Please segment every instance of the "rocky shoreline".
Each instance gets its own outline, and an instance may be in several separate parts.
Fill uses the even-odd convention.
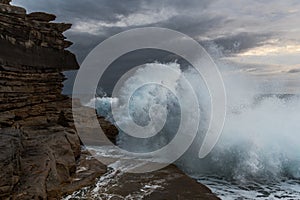
[[[191,178],[186,175],[174,165],[169,165],[169,166],[154,172],[141,174],[121,173],[123,172],[109,167],[107,172],[97,179],[95,183],[87,187],[82,188],[69,195],[65,195],[64,200],[77,199],[107,199],[122,200],[129,199],[138,200],[142,199],[149,200],[218,200],[218,198],[212,193],[210,189]]]
[[[79,66],[74,55],[65,49],[73,43],[65,39],[63,32],[70,28],[70,24],[50,22],[56,19],[54,15],[38,12],[27,14],[24,8],[10,5],[10,0],[0,0],[0,100],[0,199],[60,199],[63,195],[70,194],[89,185],[94,185],[97,179],[107,173],[109,169],[81,149],[81,144],[73,123],[72,114],[72,103],[69,97],[62,95],[63,82],[65,78],[62,72],[68,70],[77,70]],[[173,165],[167,168],[153,173],[136,175],[124,174],[118,179],[120,184],[111,191],[122,197],[137,192],[150,180],[160,179],[165,181],[164,186],[151,192],[145,199],[217,199],[210,190],[185,175]],[[99,118],[100,124],[111,140],[115,140],[116,130],[112,125],[103,118]]]

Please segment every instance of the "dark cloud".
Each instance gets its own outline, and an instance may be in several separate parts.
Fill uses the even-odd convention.
[[[58,17],[58,21],[70,22],[74,25],[72,31],[68,31],[66,35],[68,39],[74,42],[74,46],[71,48],[77,55],[80,62],[92,48],[108,37],[125,30],[137,27],[152,26],[170,28],[184,33],[196,39],[200,40],[201,36],[213,36],[223,28],[231,25],[232,19],[228,18],[229,13],[223,13],[217,10],[209,10],[209,6],[215,3],[215,1],[207,0],[191,0],[187,1],[177,0],[162,0],[158,1],[138,0],[66,0],[28,0],[24,1],[20,0],[14,0],[13,3],[23,5],[30,11],[44,11],[56,14]],[[211,38],[224,52],[226,54],[238,53],[259,45],[264,41],[269,38],[269,34],[236,33],[234,28],[229,35],[220,37]],[[128,26],[126,26],[126,17],[131,16]],[[108,26],[103,26],[104,22]],[[163,16],[171,15],[165,18]],[[151,17],[156,16],[153,20]],[[146,19],[138,19],[143,17]],[[135,16],[134,14],[141,14]]]
[[[92,47],[106,38],[124,30],[136,27],[150,26],[154,26],[170,28],[185,33],[201,42],[205,38],[214,42],[222,49],[225,55],[239,53],[261,45],[280,31],[284,32],[291,22],[293,27],[297,17],[289,18],[288,10],[296,9],[298,4],[293,1],[285,3],[279,0],[275,0],[273,7],[267,6],[267,1],[254,1],[253,4],[245,6],[243,2],[237,2],[233,0],[220,1],[210,0],[134,0],[38,0],[13,0],[14,4],[25,6],[30,11],[44,11],[56,14],[59,21],[69,22],[73,24],[72,34],[69,30],[66,34],[75,44],[73,48],[78,56],[80,61]]]
[[[214,40],[215,44],[222,50],[225,55],[231,55],[237,53],[241,53],[252,48],[260,46],[266,43],[264,42],[266,41],[272,37],[272,33],[267,34],[247,33],[245,32],[234,35],[230,35],[226,37],[221,37]]]
[[[131,13],[135,12],[139,10],[142,3],[142,1],[138,0],[117,1],[105,0],[62,0],[50,0],[52,1],[44,0],[25,0],[27,1],[19,0],[14,0],[13,3],[23,5],[30,11],[34,11],[39,10],[55,13],[60,21],[72,21],[80,19],[82,20],[87,19],[101,20],[108,21],[117,21],[117,15],[122,15],[126,16]]]
[[[198,0],[183,1],[179,0],[163,0],[159,1],[137,0],[83,0],[50,0],[52,1],[44,0],[14,0],[13,3],[20,5],[24,5],[30,11],[41,10],[46,11],[57,14],[59,20],[63,20],[72,21],[75,19],[79,19],[83,20],[85,19],[100,20],[108,22],[114,22],[118,20],[120,15],[121,16],[125,17],[133,13],[149,11],[155,12],[160,9],[164,8],[169,9],[173,9],[178,10],[178,13],[183,12],[189,12],[197,9],[197,11],[204,9],[213,1],[207,0],[198,1]]]
[[[291,69],[286,72],[288,73],[300,73],[300,69]]]
[[[224,17],[220,16],[211,16],[207,14],[202,14],[204,15],[201,15],[196,18],[192,16],[182,15],[175,16],[163,22],[156,24],[156,26],[164,27],[179,31],[188,35],[191,37],[195,37],[203,35],[208,33],[211,31],[213,31],[226,23],[226,19]]]
[[[81,23],[93,23],[100,22],[110,24],[118,22],[121,18],[125,18],[136,13],[140,14],[144,14],[149,16],[157,14],[158,18],[145,25],[148,26],[152,26],[169,28],[183,32],[191,36],[197,36],[212,30],[217,26],[223,23],[222,17],[218,16],[210,16],[205,11],[210,4],[215,1],[205,0],[200,1],[196,0],[183,1],[179,0],[163,0],[159,1],[137,0],[84,0],[50,0],[52,1],[45,0],[14,0],[12,3],[26,7],[29,12],[38,11],[43,11],[56,14],[57,16],[57,21],[72,23],[74,28],[64,34],[75,44],[70,48],[77,56],[79,62],[82,62],[86,55],[98,44],[108,37],[125,30],[132,28],[146,26],[142,24],[138,25],[133,24],[123,27],[113,26],[113,25],[106,27],[99,25],[98,30],[95,34],[92,34],[88,27],[82,27],[83,30],[78,31],[76,28]],[[171,12],[170,17],[164,20],[160,20],[159,16],[167,15],[168,12]]]
[[[29,11],[27,12],[40,11],[57,14],[57,21],[72,23],[73,28],[65,33],[68,39],[75,43],[69,49],[76,54],[79,62],[81,63],[89,52],[97,45],[108,37],[125,30],[137,27],[153,26],[173,29],[184,33],[199,41],[210,52],[211,46],[218,49],[221,53],[217,56],[233,56],[264,44],[275,35],[278,37],[276,30],[268,29],[261,26],[265,18],[261,19],[262,12],[258,11],[256,17],[252,15],[251,6],[248,7],[234,1],[230,1],[198,0],[158,0],[154,1],[146,0],[25,0],[13,0],[13,4],[21,5]],[[72,79],[67,85],[69,91],[72,85]],[[126,58],[128,59],[122,63],[131,62],[131,58]],[[75,77],[74,73],[70,73],[68,77]],[[264,4],[263,0],[255,3]],[[281,26],[274,26],[281,30]],[[288,73],[295,73],[299,71],[292,71]],[[251,28],[246,27],[247,22]],[[138,60],[133,63],[139,63]],[[149,52],[145,51],[149,56]]]
[[[73,32],[69,32],[65,34],[69,40],[73,41],[75,43],[68,49],[74,53],[76,54],[78,62],[81,63],[91,50],[101,42],[107,38],[106,36],[99,36],[93,35],[86,33],[79,33]]]

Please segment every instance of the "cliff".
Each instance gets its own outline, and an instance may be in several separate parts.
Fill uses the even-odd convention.
[[[60,196],[65,190],[73,191],[67,185],[73,182],[80,155],[80,141],[73,127],[71,107],[71,102],[69,98],[61,94],[65,78],[61,71],[79,69],[78,64],[74,55],[66,50],[72,43],[64,39],[63,32],[71,27],[71,24],[57,23],[50,23],[56,16],[44,13],[36,13],[26,14],[25,9],[10,5],[10,0],[0,0],[0,105],[0,199],[10,198],[17,199],[43,199]],[[107,170],[103,165],[96,174],[98,176]]]
[[[94,184],[96,179],[107,172],[107,167],[90,157],[89,153],[81,149],[80,140],[77,134],[73,123],[70,98],[61,94],[65,78],[62,72],[68,70],[75,70],[79,68],[78,64],[74,55],[65,49],[72,44],[64,37],[63,32],[70,28],[70,24],[50,22],[56,19],[54,15],[38,12],[27,14],[24,8],[10,5],[10,0],[0,0],[0,117],[0,199],[58,199],[65,194],[69,194],[86,186]],[[145,186],[149,180],[165,180],[164,189],[161,188],[152,192],[146,199],[185,199],[202,198],[216,199],[208,189],[185,175],[173,165],[154,173],[136,175],[130,174],[123,174],[118,185],[108,185],[106,189],[113,188],[110,192],[125,196],[140,191]],[[99,117],[99,121],[101,126],[111,140],[115,142],[118,130],[103,118]],[[81,105],[79,103],[76,109],[80,109]]]

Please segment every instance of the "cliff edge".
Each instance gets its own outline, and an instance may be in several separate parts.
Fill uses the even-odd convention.
[[[108,172],[108,168],[89,156],[88,152],[82,150],[79,137],[76,132],[73,122],[70,98],[61,94],[65,78],[62,72],[68,70],[77,70],[79,66],[74,55],[65,49],[73,43],[64,39],[66,39],[62,33],[70,28],[71,24],[50,22],[57,18],[50,14],[39,12],[27,14],[24,8],[10,5],[10,0],[0,0],[0,111],[0,199],[60,199],[62,195],[69,194],[84,187],[95,183],[96,178]],[[113,185],[105,186],[113,193],[125,196],[136,193],[142,189],[149,180],[165,180],[164,189],[160,188],[147,195],[146,199],[197,199],[201,197],[205,199],[217,199],[210,190],[185,175],[173,165],[154,173],[136,175],[130,174],[123,174],[117,186]],[[117,129],[103,118],[99,118],[100,124],[114,143]],[[82,106],[78,102],[78,108]]]
[[[50,22],[55,19],[54,15],[38,12],[27,14],[25,9],[10,5],[10,0],[0,0],[0,110],[0,199],[44,199],[58,197],[65,192],[63,187],[73,182],[81,151],[80,141],[73,126],[71,107],[71,102],[69,98],[61,94],[65,78],[62,71],[79,69],[79,66],[74,55],[66,50],[72,43],[64,39],[63,32],[70,28],[72,24]],[[103,167],[96,172],[99,177],[107,168]]]

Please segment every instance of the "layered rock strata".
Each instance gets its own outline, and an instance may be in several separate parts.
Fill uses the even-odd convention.
[[[64,193],[80,188],[89,181],[85,180],[81,183],[76,182],[78,174],[74,173],[78,167],[81,152],[80,141],[74,128],[73,124],[70,99],[61,94],[65,78],[62,71],[79,69],[75,56],[65,49],[73,43],[65,40],[63,32],[72,26],[69,24],[49,22],[55,19],[54,15],[39,12],[27,14],[24,8],[9,5],[10,0],[0,0],[0,7],[0,170],[0,199],[37,199],[58,198]],[[94,161],[93,173],[86,173],[84,178],[80,175],[82,179],[88,178],[92,179],[106,172],[106,167]]]
[[[109,173],[106,167],[81,149],[80,141],[74,126],[71,108],[71,101],[68,97],[61,94],[64,80],[63,71],[79,69],[75,56],[66,50],[72,43],[64,39],[63,32],[71,27],[70,24],[50,22],[56,19],[54,15],[38,12],[27,14],[25,9],[10,5],[10,0],[0,0],[0,199],[60,199],[63,195],[71,193],[76,190],[80,190],[85,186],[93,184],[101,175]],[[156,182],[164,181],[161,186],[145,196],[145,199],[216,199],[210,190],[185,175],[173,165],[157,172],[137,175],[131,174],[123,174],[117,177],[111,177],[112,185],[107,185],[105,190],[120,197],[124,197],[142,191],[147,185],[149,181]],[[109,139],[115,144],[118,130],[103,118],[99,117],[99,123]],[[80,109],[82,105],[78,104],[74,109]],[[114,184],[114,178],[119,183]]]

